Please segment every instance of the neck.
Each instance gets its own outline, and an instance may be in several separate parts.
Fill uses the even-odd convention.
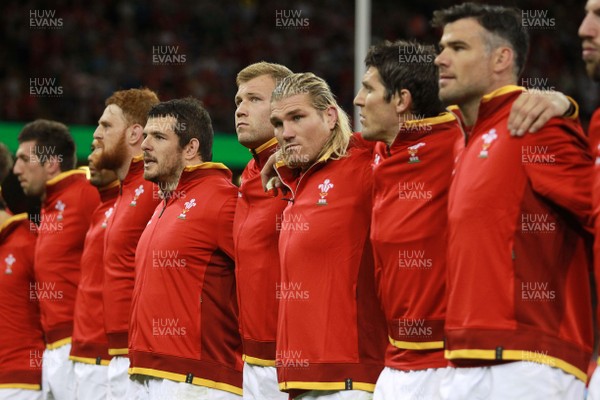
[[[201,164],[203,163],[203,160],[199,157],[194,158],[189,160],[184,160],[184,167],[186,167]],[[180,172],[181,174],[181,171]]]
[[[12,217],[4,210],[0,210],[0,227],[8,218]]]
[[[60,171],[55,173],[49,174],[43,189],[43,193],[42,193],[39,198],[43,205],[47,196],[47,192],[46,190],[47,186],[47,182],[51,180],[55,177],[59,175],[62,171]]]
[[[159,182],[159,184],[160,190],[163,195],[164,198],[168,197],[170,193],[174,191],[177,188],[179,180],[177,177],[177,179],[169,181],[165,181]]]
[[[391,146],[398,136],[402,130],[404,126],[406,121],[412,121],[419,118],[411,112],[407,112],[399,115],[398,116],[399,121],[398,130],[394,131],[390,131],[386,132],[383,141],[389,146]]]
[[[386,143],[388,147],[390,147],[396,139],[399,134],[399,131],[395,133],[388,132],[385,137],[382,141]]]
[[[184,163],[174,174],[161,181],[157,182],[158,185],[163,198],[168,198],[173,191],[177,188],[181,175],[185,166],[190,164]]]
[[[463,116],[464,121],[467,126],[472,126],[476,123],[479,108],[480,104],[481,98],[477,98],[477,99],[467,102],[459,106],[461,113]]]
[[[48,173],[47,177],[47,181],[49,181],[51,180],[63,172],[64,171],[59,170],[57,171],[52,173]]]
[[[129,160],[126,165],[123,165],[116,170],[115,172],[120,182],[121,181],[122,182],[124,180],[128,173],[130,165],[131,160]]]
[[[275,137],[273,136],[272,136],[268,138],[267,139],[257,143],[254,143],[252,146],[248,147],[251,150],[255,150],[259,148],[267,143]]]
[[[482,95],[469,100],[459,106],[464,118],[464,121],[467,126],[473,126],[476,122],[481,101],[484,96],[493,92],[507,85],[516,85],[516,77],[511,74],[505,74],[493,80],[492,84],[488,87]]]
[[[114,171],[116,174],[118,179],[122,182],[128,174],[132,159],[136,156],[142,154],[141,149],[136,150],[138,151],[129,151],[125,162],[118,168]]]

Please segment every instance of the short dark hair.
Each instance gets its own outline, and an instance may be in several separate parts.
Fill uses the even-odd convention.
[[[517,72],[517,76],[521,75],[524,69],[529,46],[529,35],[522,23],[522,17],[521,10],[517,8],[483,4],[479,4],[468,2],[441,10],[434,10],[432,24],[433,26],[443,28],[446,24],[454,22],[461,19],[469,18],[473,18],[487,31],[507,41],[512,47],[516,55],[515,60],[515,64]]]
[[[12,168],[13,164],[13,159],[11,153],[7,147],[4,143],[0,143],[0,185],[9,174]]]
[[[187,98],[177,99],[159,103],[151,108],[148,114],[148,118],[159,117],[172,117],[176,118],[176,123],[174,127],[174,132],[179,136],[179,144],[181,148],[188,144],[192,138],[198,139],[200,143],[200,155],[203,161],[212,161],[213,130],[210,115],[199,100],[192,97]]]
[[[365,59],[366,66],[376,68],[386,91],[384,99],[388,103],[394,94],[406,89],[411,93],[413,104],[412,112],[426,118],[438,115],[445,110],[439,98],[438,71],[434,63],[436,52],[434,46],[426,46],[413,42],[399,40],[394,42],[386,41],[370,48]]]
[[[73,169],[76,165],[75,144],[67,126],[59,122],[42,119],[38,119],[25,125],[18,136],[18,142],[21,143],[29,141],[35,141],[36,145],[35,147],[36,155],[40,156],[40,163],[43,165],[47,160],[47,156],[57,156],[59,163],[61,172]],[[40,149],[48,149],[52,148],[51,154],[40,154]],[[41,150],[45,152],[50,150]]]

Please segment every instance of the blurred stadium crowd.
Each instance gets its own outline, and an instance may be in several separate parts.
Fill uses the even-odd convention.
[[[263,1],[246,0],[178,2],[166,0],[84,1],[4,1],[0,18],[0,97],[0,121],[28,121],[38,118],[50,118],[70,124],[95,124],[104,107],[103,100],[116,90],[145,86],[157,91],[163,100],[192,95],[202,100],[212,116],[215,131],[234,133],[233,119],[236,72],[248,64],[261,60],[281,63],[296,71],[312,71],[326,79],[344,108],[351,113],[354,93],[353,74],[354,38],[354,2],[341,0]],[[581,1],[520,0],[514,4],[525,10],[540,10],[556,20],[553,27],[531,28],[532,42],[528,65],[523,77],[525,85],[539,84],[541,89],[562,91],[578,100],[582,108],[582,119],[585,124],[596,104],[598,88],[586,78],[580,56],[580,42],[577,36],[577,28],[584,15]],[[435,8],[452,5],[453,1],[403,2],[402,6],[392,0],[376,0],[372,6],[372,44],[387,39],[413,38],[433,45],[439,37],[428,23]],[[31,78],[54,78],[53,84],[62,88],[60,96],[31,95]],[[61,26],[52,28],[32,26],[30,17],[41,10],[48,10],[62,20]],[[306,20],[305,26],[289,28],[277,26],[277,12],[292,10]],[[179,54],[181,63],[157,63],[154,53],[167,50]]]

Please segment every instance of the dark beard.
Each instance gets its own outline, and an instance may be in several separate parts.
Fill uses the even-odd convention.
[[[102,169],[106,169],[114,171],[122,167],[127,160],[127,150],[125,138],[125,131],[121,135],[119,140],[114,148],[109,152],[105,147],[100,154],[95,163],[95,165],[98,170]]]

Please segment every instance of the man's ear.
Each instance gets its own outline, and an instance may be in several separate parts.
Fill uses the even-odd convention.
[[[493,71],[497,73],[501,73],[508,69],[512,69],[514,64],[514,51],[510,47],[506,46],[500,46],[493,51],[492,59],[493,65]]]
[[[405,89],[401,89],[400,92],[395,94],[392,98],[392,100],[394,103],[397,115],[402,115],[407,113],[412,110],[412,95],[409,90]]]
[[[188,144],[186,144],[183,150],[183,156],[186,161],[190,161],[197,157],[202,161],[203,161],[201,156],[200,153],[200,143],[198,139],[196,138],[192,138]]]
[[[125,133],[126,137],[126,141],[131,147],[135,146],[139,144],[143,141],[143,127],[139,124],[134,124],[127,128]]]
[[[63,156],[51,155],[53,156],[50,156],[46,159],[44,164],[44,168],[49,176],[53,176],[57,175],[61,173],[61,161],[63,161],[59,159]]]
[[[336,124],[338,121],[338,111],[336,107],[332,105],[325,110],[325,115],[326,121],[328,125],[329,130],[333,130],[335,128]]]

